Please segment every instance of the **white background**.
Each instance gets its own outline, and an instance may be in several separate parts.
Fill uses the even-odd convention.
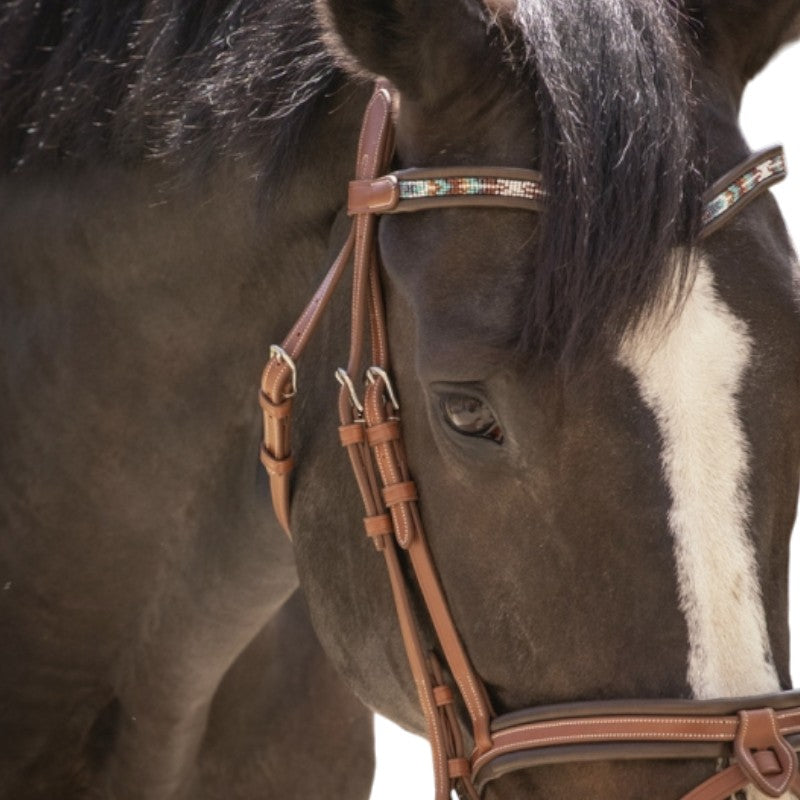
[[[800,43],[784,50],[747,89],[741,115],[742,126],[751,148],[755,150],[777,143],[784,143],[789,167],[789,178],[773,190],[782,210],[795,242],[800,249],[800,106],[797,102],[800,85]],[[378,767],[371,800],[428,800],[433,797],[433,785],[430,770],[430,757],[427,742],[408,734],[384,719],[376,719],[376,730]],[[791,617],[795,631],[800,629],[800,526],[797,526],[792,563],[792,584]],[[793,638],[792,661],[796,684],[800,682],[800,633]]]

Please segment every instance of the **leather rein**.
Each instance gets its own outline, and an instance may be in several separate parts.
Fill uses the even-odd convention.
[[[297,390],[297,363],[349,262],[353,265],[350,350],[347,368],[337,370],[340,441],[347,453],[364,503],[364,530],[385,560],[400,628],[425,721],[434,762],[435,800],[447,800],[455,789],[463,799],[478,800],[488,783],[512,771],[542,764],[605,760],[656,759],[716,759],[725,766],[681,800],[721,800],[752,784],[772,798],[791,790],[800,796],[797,753],[800,748],[800,691],[724,701],[658,700],[587,702],[533,708],[497,716],[484,685],[473,668],[453,620],[428,545],[419,509],[417,488],[410,475],[401,430],[398,402],[390,376],[390,354],[379,274],[380,260],[376,238],[378,215],[441,207],[492,206],[542,210],[547,198],[539,172],[498,167],[417,169],[386,173],[394,153],[393,93],[387,82],[379,81],[365,111],[358,147],[355,180],[349,185],[348,212],[354,219],[346,241],[319,288],[281,345],[273,345],[262,378],[260,397],[264,426],[261,460],[269,475],[273,505],[281,526],[289,533],[292,403]],[[782,148],[759,152],[716,182],[705,194],[700,239],[711,234],[787,173]],[[402,563],[408,559],[453,685],[449,683],[436,656],[424,647]],[[472,751],[463,740],[456,704],[459,700],[471,720]],[[362,398],[355,387],[362,382],[368,328],[370,349]]]

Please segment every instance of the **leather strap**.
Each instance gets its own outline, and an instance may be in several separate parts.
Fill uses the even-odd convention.
[[[539,171],[518,168],[477,166],[466,167],[412,168],[365,179],[356,179],[349,184],[348,209],[350,214],[370,213],[381,214],[411,212],[435,208],[472,206],[517,208],[540,212],[546,203],[547,196]],[[698,240],[702,240],[726,225],[729,220],[771,187],[785,178],[787,174],[785,154],[782,147],[776,146],[755,153],[717,180],[703,195],[703,209]]]
[[[296,390],[296,367],[294,363],[302,354],[330,301],[349,260],[354,246],[355,235],[352,228],[343,246],[319,287],[286,337],[279,348],[272,347],[270,357],[262,374],[259,402],[263,413],[263,437],[260,456],[269,477],[273,508],[282,527],[290,539],[290,477],[293,466],[290,443],[292,398]]]
[[[410,480],[410,474],[401,439],[376,441],[372,447],[383,486],[383,496],[390,512],[397,541],[407,552],[446,661],[466,705],[472,724],[476,750],[483,753],[492,746],[489,724],[492,715],[484,686],[474,671],[458,634],[440,583],[427,542],[417,503],[416,487]],[[382,381],[376,381],[366,387],[364,405],[368,439],[370,429],[385,425],[388,414],[395,410],[387,407]]]
[[[688,796],[695,800],[710,800],[732,781],[743,786],[754,785],[769,796],[779,797],[798,781],[796,749],[800,743],[790,744],[786,737],[800,732],[800,707],[791,707],[776,712],[770,707],[745,709],[735,714],[713,712],[714,705],[727,711],[731,701],[719,703],[697,703],[701,707],[712,709],[711,713],[683,714],[658,713],[611,715],[591,714],[592,710],[608,705],[596,703],[576,704],[569,710],[574,716],[558,716],[494,731],[492,749],[473,758],[473,780],[479,788],[506,773],[504,769],[493,773],[488,769],[494,761],[517,755],[544,751],[546,756],[532,761],[516,759],[516,768],[547,763],[560,763],[559,749],[579,746],[581,760],[593,760],[592,749],[596,751],[596,760],[671,758],[687,758],[686,743],[691,744],[696,758],[717,758],[736,755],[736,770],[726,770],[726,778],[715,776]],[[655,748],[659,743],[683,746],[673,750]],[[761,698],[766,702],[781,700],[779,696]],[[743,705],[752,705],[753,700],[743,699]],[[691,701],[685,701],[682,708],[691,708]],[[729,797],[736,789],[719,797]]]
[[[424,647],[419,633],[394,539],[391,516],[387,512],[365,436],[356,434],[356,429],[364,424],[353,393],[362,364],[365,328],[369,321],[373,356],[382,365],[387,359],[387,349],[374,249],[372,245],[376,218],[370,213],[356,215],[354,226],[355,236],[351,320],[351,342],[347,369],[340,376],[341,390],[339,396],[340,438],[347,451],[366,512],[365,527],[368,534],[384,557],[403,641],[425,721],[433,758],[436,800],[448,800],[451,786],[446,732],[434,698],[434,680],[430,672]],[[357,162],[357,180],[367,180],[376,176],[387,165],[392,149],[392,97],[387,85],[379,84],[366,110],[358,147]]]
[[[769,709],[743,711],[738,715],[646,715],[606,716],[597,715],[573,718],[561,718],[519,725],[493,733],[492,749],[474,759],[475,771],[479,770],[492,759],[509,752],[571,744],[589,744],[593,742],[636,741],[664,742],[675,741],[716,742],[734,743],[743,735],[742,753],[748,749],[780,749],[787,753],[793,750],[782,737],[800,731],[800,709],[796,708],[776,713]],[[763,719],[767,714],[771,726],[767,731]],[[787,771],[792,767],[788,755],[785,764]],[[748,733],[748,720],[752,728]]]
[[[771,797],[780,797],[797,777],[798,769],[797,754],[784,738],[774,711],[770,708],[754,710],[744,710],[739,712],[739,723],[734,741],[734,751],[740,768],[750,781],[764,793]],[[767,771],[758,763],[757,754],[764,751],[773,753],[780,769]]]
[[[683,796],[682,800],[727,800],[735,794],[751,785],[751,775],[743,769],[741,763],[735,763],[716,774],[690,792]],[[774,753],[769,750],[753,752],[753,758],[757,771],[764,776],[773,776],[781,774],[781,767]],[[795,795],[800,796],[800,779],[796,773],[785,787],[793,791]],[[769,796],[776,797],[781,795],[770,794]]]
[[[379,214],[410,212],[443,207],[490,206],[517,208],[532,211],[542,211],[546,198],[541,173],[518,167],[472,167],[414,168],[394,172],[375,178],[350,181],[348,198],[348,210],[350,214],[368,213]]]
[[[787,176],[785,155],[782,147],[776,146],[755,153],[717,180],[703,195],[703,210],[699,240],[703,240],[727,224],[733,216],[739,213],[756,198]]]
[[[470,764],[463,751],[458,722],[451,704],[439,704],[446,688],[441,676],[434,674],[423,649],[416,621],[402,575],[397,547],[412,548],[412,562],[452,674],[466,696],[466,704],[483,749],[490,745],[489,726],[490,715],[482,685],[472,670],[453,624],[426,545],[421,537],[421,524],[416,507],[417,493],[400,446],[400,427],[396,407],[384,401],[384,391],[388,389],[389,350],[374,240],[375,216],[370,212],[356,213],[350,355],[339,398],[340,435],[347,450],[366,510],[365,528],[385,558],[404,643],[426,722],[433,753],[437,800],[447,798],[454,783],[461,783],[468,796],[478,797],[469,785]],[[391,95],[386,87],[379,86],[368,106],[359,145],[357,181],[369,181],[385,169],[391,154]],[[369,327],[371,350],[370,382],[365,393],[363,421],[350,391],[363,367],[365,328]],[[356,436],[353,425],[365,424],[366,437]]]

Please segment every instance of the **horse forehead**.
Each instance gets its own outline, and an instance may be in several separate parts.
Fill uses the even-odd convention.
[[[533,91],[530,87],[518,86],[512,76],[506,76],[505,80],[493,82],[490,91],[487,87],[469,92],[463,92],[433,109],[401,98],[396,123],[398,155],[404,166],[440,166],[447,157],[447,166],[472,165],[483,163],[501,166],[532,166],[538,149],[536,136],[537,114]]]
[[[519,338],[528,296],[527,281],[534,262],[532,247],[535,216],[529,212],[500,209],[461,208],[435,210],[383,219],[381,230],[381,254],[390,280],[401,292],[411,305],[421,348],[435,341],[437,350],[462,358],[467,352],[477,357],[486,350],[494,357],[501,357]]]

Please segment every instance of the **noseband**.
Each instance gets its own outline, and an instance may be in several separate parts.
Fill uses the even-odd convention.
[[[300,357],[349,262],[353,263],[350,353],[346,369],[338,369],[340,441],[346,450],[365,506],[364,531],[385,559],[401,632],[433,751],[436,800],[446,800],[455,789],[461,797],[478,800],[487,784],[510,772],[543,764],[635,759],[714,759],[725,766],[681,800],[721,800],[752,784],[772,798],[800,788],[796,750],[800,750],[800,692],[716,701],[670,700],[590,702],[533,708],[497,716],[482,681],[473,669],[451,615],[427,541],[418,506],[418,491],[409,471],[401,431],[398,401],[389,375],[390,362],[376,238],[377,215],[443,207],[488,206],[541,210],[547,200],[540,173],[526,169],[484,168],[411,169],[385,174],[393,153],[392,91],[385,82],[379,82],[366,110],[359,142],[355,181],[350,184],[348,211],[354,221],[346,242],[320,286],[281,346],[273,345],[262,378],[260,399],[265,425],[260,458],[270,477],[273,506],[281,525],[289,533],[289,475],[293,466],[289,443],[292,402],[297,389],[296,360]],[[710,235],[786,173],[782,148],[757,153],[719,180],[705,194],[700,239]],[[452,680],[451,686],[436,656],[424,647],[401,563],[408,560]],[[455,708],[458,701],[466,711],[472,727],[473,749],[468,755]],[[363,368],[367,328],[370,348],[363,399],[356,390]]]

